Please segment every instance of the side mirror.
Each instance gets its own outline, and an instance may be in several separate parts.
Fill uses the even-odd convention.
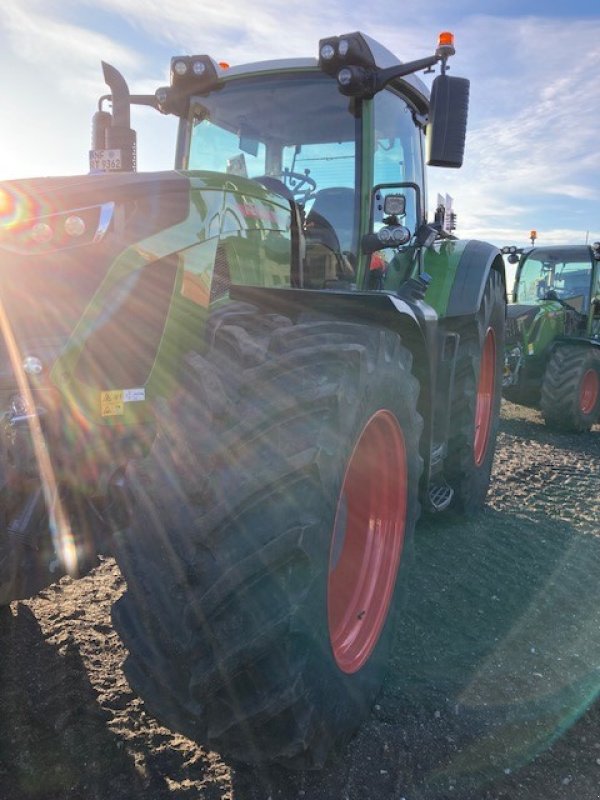
[[[460,168],[463,162],[467,123],[470,83],[468,79],[444,75],[437,76],[433,82],[431,94],[429,120],[427,131],[427,165],[434,166]]]

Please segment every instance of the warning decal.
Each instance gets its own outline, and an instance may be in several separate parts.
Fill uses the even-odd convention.
[[[100,404],[101,406],[101,414],[103,417],[120,415],[124,415],[124,403],[141,402],[145,400],[145,387],[138,387],[123,390],[110,390],[101,392]]]
[[[101,398],[100,402],[101,410],[101,414],[103,417],[110,416],[123,415],[124,411],[124,404],[123,391],[119,390],[111,390],[107,391],[101,392]]]

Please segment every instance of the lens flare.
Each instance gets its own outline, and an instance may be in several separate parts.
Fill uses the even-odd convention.
[[[31,195],[23,192],[16,188],[0,188],[0,239],[3,233],[10,232],[23,226],[25,222],[39,216],[39,209],[35,201]]]
[[[28,416],[31,438],[38,467],[49,519],[49,525],[55,550],[69,574],[75,576],[78,572],[78,563],[77,550],[69,520],[60,498],[55,474],[49,456],[39,418],[34,413]],[[22,367],[22,358],[3,303],[0,298],[0,332],[5,342],[20,394],[24,397],[28,408],[34,409],[35,405],[29,384]]]

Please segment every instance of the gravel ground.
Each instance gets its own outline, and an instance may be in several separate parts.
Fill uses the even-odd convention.
[[[553,435],[544,428],[536,411],[505,403],[493,481],[486,511],[475,520],[423,519],[419,526],[411,590],[386,683],[370,718],[346,750],[321,773],[292,773],[234,769],[215,754],[160,726],[128,688],[120,667],[125,653],[110,623],[110,606],[125,587],[113,560],[107,559],[89,576],[77,582],[64,579],[28,602],[16,604],[0,620],[0,800],[197,800],[301,798],[308,800],[445,800],[452,797],[461,800],[591,800],[600,797],[600,637],[600,425],[585,436]]]

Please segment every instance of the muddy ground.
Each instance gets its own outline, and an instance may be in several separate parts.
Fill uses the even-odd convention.
[[[600,600],[600,425],[590,434],[576,437],[548,433],[536,412],[506,403],[488,509],[475,521],[423,520],[419,526],[410,597],[384,689],[370,718],[344,753],[321,773],[292,774],[233,769],[215,753],[206,752],[188,740],[159,726],[129,689],[120,668],[124,653],[110,623],[110,606],[125,586],[111,559],[78,583],[65,579],[29,602],[15,604],[0,622],[0,800],[197,800],[301,798],[308,800],[446,800],[556,800],[591,800],[600,796]]]

